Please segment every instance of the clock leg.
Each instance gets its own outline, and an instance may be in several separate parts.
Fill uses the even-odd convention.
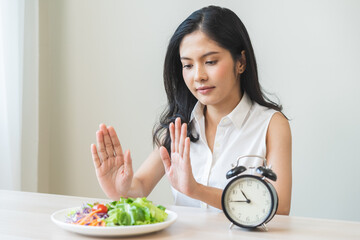
[[[234,225],[231,221],[229,228],[230,231]]]
[[[261,226],[264,231],[268,231],[268,229],[265,223],[264,222]]]

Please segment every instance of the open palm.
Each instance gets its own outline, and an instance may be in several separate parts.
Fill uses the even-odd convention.
[[[165,169],[166,174],[172,186],[180,192],[189,195],[196,189],[197,183],[193,176],[192,171],[190,160],[190,140],[187,136],[187,124],[181,124],[180,118],[176,118],[175,125],[172,122],[169,127],[171,140],[171,153],[169,154],[165,147],[160,147],[160,153]]]
[[[131,186],[133,175],[132,162],[129,150],[123,153],[121,145],[116,133],[113,127],[108,127],[104,124],[100,124],[100,130],[96,134],[98,148],[92,143],[91,148],[92,156],[94,163],[97,177],[100,185],[108,197],[117,201],[122,196],[126,196]]]

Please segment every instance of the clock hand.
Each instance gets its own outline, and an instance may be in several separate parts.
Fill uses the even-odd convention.
[[[249,203],[251,201],[249,200],[235,200],[233,201],[228,201],[231,202],[245,202]]]
[[[245,198],[247,203],[250,203],[252,201],[246,197],[245,193],[241,190],[242,193]]]

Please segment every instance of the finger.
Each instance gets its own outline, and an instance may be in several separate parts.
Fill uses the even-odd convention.
[[[170,123],[169,128],[171,143],[171,153],[174,153],[175,151],[175,128],[174,123]]]
[[[117,156],[121,156],[122,158],[123,154],[123,151],[119,140],[115,130],[112,126],[110,126],[106,129],[108,129],[109,135],[113,144],[114,149]]]
[[[188,137],[186,137],[185,142],[184,153],[183,157],[184,161],[188,163],[189,165],[190,163],[190,138]]]
[[[131,157],[130,152],[129,150],[126,150],[125,153],[124,165],[124,169],[125,173],[129,176],[132,176],[133,174],[132,161]]]
[[[107,151],[106,153],[105,147],[103,135],[102,130],[101,132],[100,130],[96,132],[97,144],[99,148],[99,152],[98,150],[100,156],[102,160],[102,161],[106,161],[108,158]]]
[[[160,156],[163,162],[165,170],[165,172],[168,172],[170,169],[171,165],[171,161],[170,156],[167,150],[164,146],[161,146],[160,149]]]
[[[95,144],[91,144],[91,151],[94,164],[95,168],[99,168],[101,166],[101,162],[97,152],[97,148],[96,148]]]
[[[180,138],[181,126],[181,121],[179,117],[177,119],[176,117],[175,124],[175,152],[179,152],[179,142]]]
[[[184,147],[185,139],[187,135],[187,124],[185,123],[183,123],[181,127],[181,133],[179,145],[179,153],[181,157],[183,157]]]
[[[107,128],[105,124],[100,124],[100,128],[103,134],[104,138],[105,149],[108,155],[108,157],[113,157],[114,155],[114,149],[113,144],[111,139]]]

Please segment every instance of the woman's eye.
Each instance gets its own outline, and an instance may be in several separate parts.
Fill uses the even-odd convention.
[[[209,65],[215,65],[217,62],[217,60],[213,60],[215,61],[206,61],[206,64]]]
[[[187,64],[183,65],[183,67],[184,69],[188,69],[192,67],[192,65],[190,64]]]

